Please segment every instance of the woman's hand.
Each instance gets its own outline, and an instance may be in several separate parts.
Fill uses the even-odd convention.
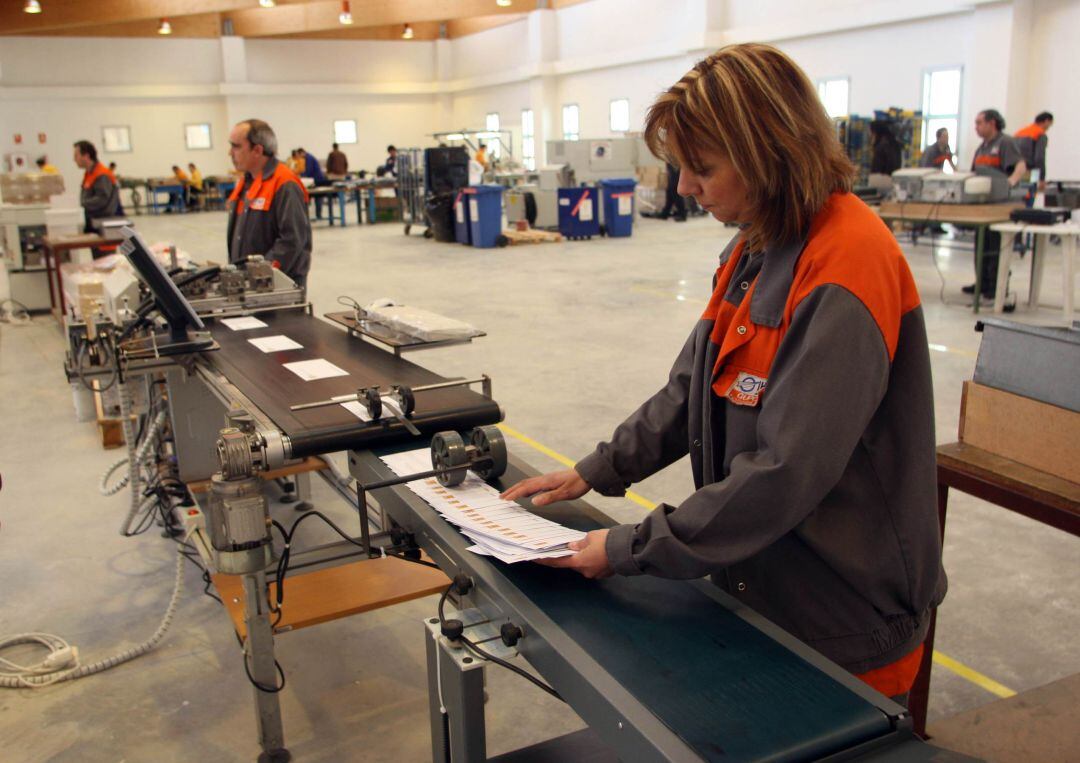
[[[573,469],[569,469],[526,479],[521,481],[502,493],[500,497],[506,500],[515,500],[522,497],[534,496],[531,503],[535,506],[543,506],[559,501],[576,499],[586,494],[591,489],[587,482]]]
[[[549,559],[537,560],[537,563],[551,567],[569,568],[578,572],[588,579],[600,579],[612,576],[615,572],[610,565],[606,549],[606,540],[609,530],[603,529],[589,532],[583,540],[571,542],[568,547],[578,553],[571,556],[558,557]]]

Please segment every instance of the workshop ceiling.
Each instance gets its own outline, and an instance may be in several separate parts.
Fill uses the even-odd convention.
[[[22,35],[101,37],[157,37],[165,19],[173,37],[213,38],[229,34],[247,38],[300,39],[366,39],[401,40],[406,24],[412,29],[412,41],[460,37],[519,20],[529,11],[539,8],[562,8],[588,0],[512,0],[507,6],[495,0],[348,0],[276,0],[271,7],[263,7],[261,0],[37,0],[41,13],[25,13],[26,0],[0,0],[0,35]],[[352,24],[341,23],[345,11],[351,16]]]

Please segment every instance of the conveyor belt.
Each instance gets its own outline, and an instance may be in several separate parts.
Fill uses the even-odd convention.
[[[464,550],[470,543],[405,487],[375,492],[380,504],[409,529],[438,561],[441,552],[477,578],[477,587],[506,617],[517,618],[530,635],[520,648],[600,735],[611,743],[615,720],[634,716],[657,719],[699,757],[707,761],[815,759],[893,734],[893,720],[867,697],[875,696],[854,678],[763,620],[760,628],[735,612],[738,604],[706,583],[620,576],[593,582],[571,572],[526,563],[507,565]],[[609,519],[582,501],[535,509],[535,513],[584,531],[611,524]],[[365,454],[359,460],[365,479],[385,477],[390,471]],[[498,487],[503,488],[533,473],[514,460]],[[631,696],[624,700],[611,699],[610,680]],[[598,692],[613,704],[599,709]],[[641,750],[638,759],[652,759]]]
[[[399,422],[391,418],[375,424],[363,422],[339,405],[293,412],[289,406],[355,392],[360,387],[406,384],[413,387],[447,380],[442,377],[346,333],[332,325],[299,310],[283,310],[258,314],[268,327],[237,332],[213,320],[206,322],[221,351],[203,354],[206,361],[262,410],[291,441],[293,457],[303,457],[348,449],[415,440]],[[452,388],[417,394],[413,422],[425,435],[448,429],[463,430],[500,421],[502,412],[494,401],[468,388]],[[324,359],[350,373],[345,376],[306,382],[281,364],[318,358]],[[282,334],[302,345],[303,349],[265,354],[247,340]]]

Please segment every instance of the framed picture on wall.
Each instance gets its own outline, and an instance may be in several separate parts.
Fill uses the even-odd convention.
[[[357,135],[357,124],[355,120],[335,120],[333,125],[334,137],[334,142],[341,144],[355,144],[358,142]]]
[[[130,129],[128,126],[102,126],[102,144],[104,153],[126,153],[132,151]]]
[[[206,150],[212,148],[211,127],[209,123],[185,124],[185,142],[188,150]]]

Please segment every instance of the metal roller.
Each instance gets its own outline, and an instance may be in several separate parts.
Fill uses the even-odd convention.
[[[378,387],[370,387],[362,391],[361,401],[373,421],[378,421],[382,415],[382,401]]]
[[[462,437],[456,432],[448,431],[435,434],[431,442],[432,464],[436,470],[447,469],[459,466],[463,467],[437,475],[438,481],[445,487],[451,487],[462,483],[466,476],[469,462],[469,458],[465,443]]]
[[[473,429],[470,434],[470,443],[475,449],[474,460],[491,459],[472,466],[475,473],[485,481],[502,476],[508,467],[508,456],[506,443],[502,432],[495,426],[481,426]]]

